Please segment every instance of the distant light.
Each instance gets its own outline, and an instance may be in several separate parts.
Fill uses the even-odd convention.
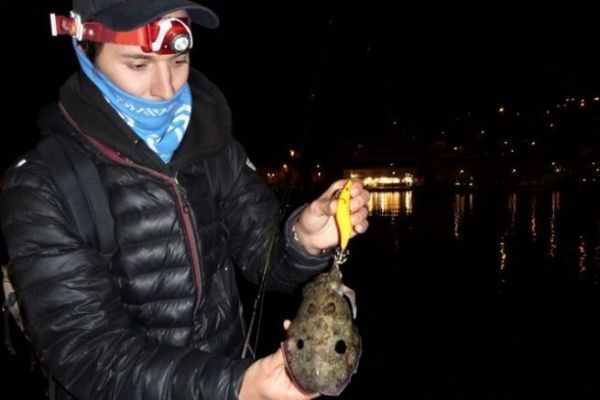
[[[320,164],[316,164],[316,168],[319,169],[320,168]]]
[[[556,162],[553,161],[551,164],[554,166],[556,165]]]
[[[516,150],[512,149],[511,148],[510,153],[514,153],[515,151]]]
[[[293,158],[294,158],[296,154],[295,150],[291,149],[290,148],[289,153],[290,157]]]
[[[395,127],[398,123],[398,121],[397,120],[393,120],[392,123]]]
[[[549,126],[550,128],[554,128],[555,124],[554,123],[550,123]]]
[[[461,169],[459,172],[459,174],[464,174],[465,170],[464,172],[464,169]]]
[[[396,171],[392,171],[392,175],[396,175]]]
[[[481,133],[482,135],[485,134],[485,130],[481,130]]]
[[[454,151],[458,151],[458,147],[456,146],[454,146],[453,149]]]
[[[546,110],[545,114],[546,113],[548,116],[550,114],[550,110]]]
[[[516,174],[517,171],[516,168],[514,168],[510,171],[514,174]]]
[[[531,141],[531,146],[536,146],[536,141]]]
[[[504,142],[504,145],[507,145],[508,143],[508,142],[506,139]]]
[[[407,173],[403,179],[400,181],[404,184],[410,186],[414,185],[415,181],[413,176],[412,175]]]
[[[595,102],[600,101],[600,97],[595,97],[594,96],[593,101],[597,101]]]
[[[283,164],[282,167],[287,173],[288,170],[288,165],[287,164]]]
[[[319,177],[321,177],[321,172],[318,172],[317,175]]]
[[[587,183],[587,178],[582,178],[581,181],[585,183],[586,181]]]
[[[515,114],[517,117],[521,115],[521,113],[520,112],[516,112]]]
[[[394,163],[392,162],[388,165],[391,167],[395,166],[394,165]]]
[[[499,107],[498,110],[499,113],[504,113],[505,109],[504,107]]]

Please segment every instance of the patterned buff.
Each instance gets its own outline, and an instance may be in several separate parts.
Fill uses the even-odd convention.
[[[188,82],[169,100],[159,101],[146,100],[127,93],[119,88],[92,64],[83,51],[74,41],[77,57],[81,67],[86,76],[99,88],[107,101],[142,140],[166,163],[170,162],[172,156],[182,140],[190,120],[192,98]]]

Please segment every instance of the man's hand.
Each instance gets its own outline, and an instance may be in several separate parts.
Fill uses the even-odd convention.
[[[339,236],[334,217],[337,207],[337,201],[336,194],[344,185],[347,180],[338,180],[331,185],[320,197],[309,204],[300,214],[296,222],[295,227],[296,233],[301,244],[312,254],[317,254],[323,250],[337,245],[339,242]],[[367,218],[368,214],[367,205],[369,198],[369,192],[364,188],[361,180],[357,179],[352,179],[353,183],[350,190],[351,198],[350,204],[351,218],[353,229],[351,237],[366,231],[368,227],[368,222]]]
[[[258,360],[249,367],[245,374],[239,396],[239,400],[305,400],[312,399],[319,396],[319,393],[311,394],[303,393],[296,387],[290,379],[285,369],[285,363],[281,347],[274,354]],[[286,329],[289,327],[289,321],[285,321],[284,325]]]

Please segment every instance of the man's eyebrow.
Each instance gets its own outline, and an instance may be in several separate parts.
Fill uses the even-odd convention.
[[[156,59],[155,57],[149,55],[136,53],[122,53],[118,56],[128,59],[139,60],[152,61]],[[189,50],[185,52],[172,55],[169,59],[172,60],[182,56],[187,55],[189,54]]]
[[[123,53],[119,55],[120,57],[128,59],[143,60],[152,61],[154,57],[148,55],[135,53]]]

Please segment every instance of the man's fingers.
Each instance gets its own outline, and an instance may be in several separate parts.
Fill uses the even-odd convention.
[[[331,184],[330,186],[325,192],[322,197],[323,198],[329,200],[335,199],[336,197],[336,192],[337,192],[339,196],[339,192],[343,187],[345,183],[347,180],[345,179],[341,179],[343,180],[338,180]]]

